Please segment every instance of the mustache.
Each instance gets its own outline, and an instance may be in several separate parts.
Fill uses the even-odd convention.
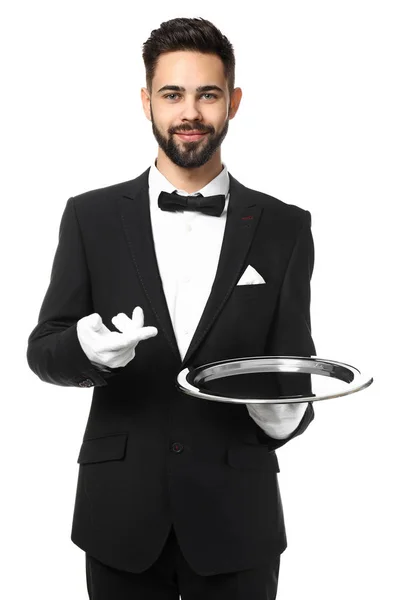
[[[179,129],[170,129],[169,132],[171,134],[176,133],[180,133],[194,131],[198,131],[202,133],[213,133],[214,129],[214,128],[210,129],[204,127],[200,125],[196,125],[194,126],[186,126],[184,129],[183,127]]]

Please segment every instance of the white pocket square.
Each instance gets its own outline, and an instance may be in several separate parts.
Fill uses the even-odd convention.
[[[265,284],[266,283],[262,276],[250,265],[248,265],[237,284],[238,285],[261,284]]]

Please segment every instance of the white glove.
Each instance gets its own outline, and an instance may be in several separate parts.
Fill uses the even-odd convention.
[[[143,309],[137,305],[133,311],[131,320],[125,313],[120,313],[112,318],[112,322],[121,333],[111,331],[103,324],[101,316],[97,313],[93,313],[80,319],[77,323],[77,336],[83,350],[90,361],[95,364],[113,368],[124,367],[134,358],[136,345],[142,340],[155,336],[158,332],[157,328],[151,326],[143,327],[144,321]]]
[[[253,419],[264,431],[268,435],[277,439],[283,439],[289,436],[298,426],[304,415],[308,405],[308,401],[303,403],[282,403],[278,404],[258,403],[250,403],[246,404],[249,414]]]

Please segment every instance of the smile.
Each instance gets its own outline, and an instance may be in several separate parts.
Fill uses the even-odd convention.
[[[176,133],[177,136],[181,139],[185,141],[195,141],[200,139],[204,137],[208,133],[197,133],[193,134],[189,133],[185,134],[186,133]]]

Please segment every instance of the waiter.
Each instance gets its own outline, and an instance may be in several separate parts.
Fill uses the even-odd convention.
[[[85,551],[88,593],[91,600],[115,599],[188,600],[272,600],[276,598],[280,557],[287,544],[277,476],[279,468],[275,450],[305,430],[314,417],[312,403],[280,404],[221,403],[185,395],[176,385],[176,376],[184,368],[237,357],[269,355],[315,355],[310,328],[310,282],[314,259],[309,212],[243,185],[230,174],[221,159],[221,145],[241,102],[242,90],[234,85],[235,58],[232,44],[211,22],[200,18],[178,18],[162,23],[142,46],[147,88],[140,90],[144,111],[159,147],[157,157],[145,172],[129,181],[80,194],[68,200],[62,216],[50,282],[40,310],[38,322],[29,337],[27,355],[29,366],[43,381],[61,386],[93,387],[92,403],[78,458],[79,472],[71,540]],[[248,379],[244,392],[237,381],[224,381],[232,393],[257,393],[257,380]],[[260,143],[250,139],[235,150],[247,160],[256,155]],[[259,102],[259,136],[263,141],[263,102]],[[256,168],[263,168],[261,155]]]

